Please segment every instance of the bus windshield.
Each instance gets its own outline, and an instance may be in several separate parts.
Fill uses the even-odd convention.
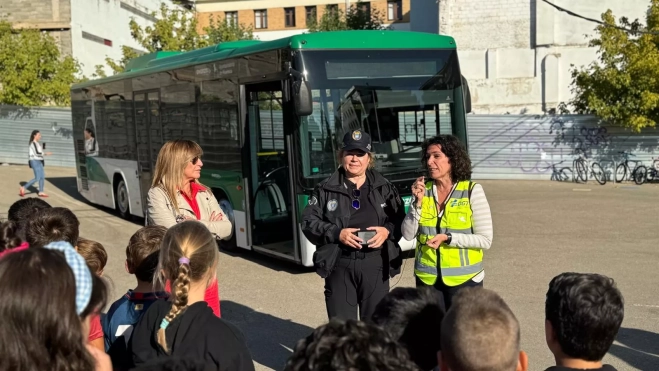
[[[344,134],[355,129],[363,130],[371,135],[376,159],[376,169],[391,179],[406,179],[414,177],[421,167],[421,145],[424,140],[438,134],[449,134],[464,133],[456,126],[465,125],[465,117],[460,75],[456,50],[361,50],[357,51],[305,51],[300,53],[300,60],[312,91],[314,107],[312,115],[300,118],[301,124],[299,147],[301,164],[302,184],[310,186],[334,172],[339,165],[337,154]]]

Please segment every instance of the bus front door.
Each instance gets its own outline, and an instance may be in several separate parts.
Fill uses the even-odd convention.
[[[248,172],[251,213],[251,243],[253,250],[291,260],[295,259],[293,213],[289,175],[289,168],[284,126],[284,110],[288,109],[282,100],[282,90],[273,89],[273,83],[246,85],[247,111],[247,134],[245,144],[249,150]]]

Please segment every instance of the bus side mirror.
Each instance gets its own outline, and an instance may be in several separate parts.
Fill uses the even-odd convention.
[[[312,114],[313,110],[312,95],[308,85],[306,81],[303,80],[293,81],[293,97],[296,114],[299,116],[308,116]]]
[[[464,76],[461,76],[463,89],[464,98],[465,112],[465,113],[469,113],[472,111],[471,102],[471,96],[469,87],[468,82]]]

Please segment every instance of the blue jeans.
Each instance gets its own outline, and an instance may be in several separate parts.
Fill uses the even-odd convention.
[[[43,165],[40,160],[28,160],[33,170],[35,178],[31,180],[23,187],[27,190],[31,186],[38,181],[39,183],[39,192],[42,193],[44,192],[45,173]]]

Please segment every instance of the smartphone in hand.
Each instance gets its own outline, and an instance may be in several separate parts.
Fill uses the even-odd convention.
[[[357,231],[357,236],[362,239],[362,245],[368,245],[368,241],[373,238],[376,234],[376,232],[374,231],[359,231],[358,233]]]

